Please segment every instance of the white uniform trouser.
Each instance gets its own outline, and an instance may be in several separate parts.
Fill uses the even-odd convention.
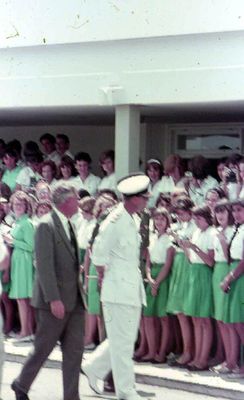
[[[112,368],[114,383],[115,383],[116,395],[118,399],[130,400],[137,396],[135,388],[135,380],[133,360],[132,360],[135,342],[137,338],[139,325],[141,314],[141,307],[103,302],[103,312],[106,330],[108,339],[106,340],[95,350],[87,363],[97,377],[103,380]]]

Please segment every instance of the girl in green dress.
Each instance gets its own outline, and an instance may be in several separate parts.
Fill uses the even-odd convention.
[[[170,325],[169,318],[166,311],[166,307],[168,298],[169,276],[174,257],[175,251],[167,231],[170,225],[170,216],[166,209],[162,208],[153,210],[152,215],[155,231],[151,236],[150,239],[146,264],[146,274],[148,281],[146,289],[147,305],[143,310],[144,325],[147,342],[148,352],[141,359],[145,361],[164,362],[169,343],[170,333]],[[156,335],[155,333],[157,319],[159,319],[161,329],[160,342],[158,345],[155,339]]]
[[[229,322],[233,325],[241,341],[242,345],[244,345],[244,199],[237,199],[231,203],[232,212],[236,225],[236,231],[232,238],[229,251],[231,263],[230,266],[230,271],[226,276],[221,285],[224,292],[228,293],[229,301],[228,299],[229,304],[228,311]],[[232,371],[231,378],[244,378],[244,366],[242,365]]]
[[[79,202],[79,206],[83,219],[83,220],[78,230],[78,234],[77,236],[80,253],[80,271],[86,295],[88,291],[88,273],[90,262],[90,245],[89,245],[94,228],[96,224],[96,220],[94,217],[93,213],[95,202],[95,198],[90,196],[84,196]],[[94,342],[93,327],[93,322],[89,314],[86,311],[85,326],[85,343],[86,349],[93,349],[95,346]]]
[[[34,273],[33,261],[34,245],[34,228],[30,216],[32,212],[31,205],[31,201],[28,195],[22,191],[17,191],[11,196],[10,201],[11,206],[16,218],[16,222],[9,234],[4,235],[4,239],[13,249],[11,260],[11,276],[9,297],[17,301],[21,327],[18,338],[20,341],[28,340],[33,333],[33,315],[30,300],[32,296]]]
[[[186,240],[182,241],[182,245],[187,255],[190,262],[189,275],[189,288],[186,299],[185,306],[185,314],[192,317],[195,342],[195,353],[192,361],[187,365],[193,370],[202,370],[208,368],[208,361],[213,338],[213,331],[210,317],[212,316],[213,310],[212,275],[212,268],[214,264],[213,235],[214,231],[212,227],[213,222],[210,209],[205,206],[201,207],[195,207],[193,210],[193,216],[197,227],[192,236],[191,240]]]
[[[97,271],[95,265],[91,262],[92,250],[92,246],[96,236],[97,236],[101,222],[105,219],[108,214],[109,210],[117,203],[110,195],[106,194],[100,194],[95,203],[93,210],[93,217],[95,217],[95,224],[93,224],[93,229],[90,236],[85,255],[84,262],[85,284],[87,291],[88,305],[86,325],[85,340],[85,344],[87,348],[94,347],[94,343],[98,332],[99,339],[101,342],[104,338],[104,326],[102,317],[101,313],[100,296],[100,290],[98,286],[98,280]]]
[[[14,323],[14,306],[13,301],[9,299],[10,279],[10,268],[0,272],[2,287],[1,301],[1,305],[3,309],[4,319],[4,324],[3,331],[5,335],[10,333],[13,329]],[[8,209],[8,200],[2,197],[0,199],[0,234],[8,233],[12,227],[5,222],[6,214],[9,210]]]
[[[191,318],[185,315],[185,301],[189,287],[189,268],[190,270],[189,262],[181,246],[181,241],[185,239],[191,239],[193,233],[196,228],[196,226],[193,220],[192,215],[193,202],[188,198],[180,197],[176,202],[174,206],[174,211],[177,217],[178,224],[175,224],[177,228],[175,231],[173,224],[171,233],[174,240],[176,251],[172,268],[167,306],[167,312],[176,315],[179,322],[183,346],[183,351],[179,358],[172,364],[176,366],[181,366],[191,361],[193,354],[192,341],[193,343],[193,335]]]
[[[230,323],[228,312],[229,304],[229,296],[222,291],[220,284],[229,271],[230,270],[228,246],[232,239],[235,231],[234,224],[234,220],[231,212],[231,208],[229,204],[226,200],[219,201],[214,209],[215,224],[216,226],[214,238],[214,259],[215,261],[213,273],[213,288],[214,310],[214,314],[213,316],[217,323],[217,327],[220,333],[224,347],[225,361],[222,363],[211,369],[218,373],[229,373],[236,368],[239,351],[239,344],[238,337],[235,331],[233,324]]]

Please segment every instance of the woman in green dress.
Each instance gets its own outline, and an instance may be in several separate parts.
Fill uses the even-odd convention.
[[[228,293],[229,300],[228,301],[229,304],[228,311],[229,322],[233,325],[243,346],[244,344],[244,199],[237,199],[231,203],[232,212],[236,226],[236,231],[232,238],[229,251],[231,263],[230,266],[230,272],[227,274],[222,283],[222,290]],[[242,365],[232,370],[231,378],[244,378],[244,366]]]
[[[181,241],[185,239],[191,239],[196,226],[193,220],[192,215],[193,202],[188,197],[179,197],[174,204],[174,211],[177,217],[176,230],[173,223],[171,233],[174,240],[176,251],[172,268],[167,305],[167,313],[176,315],[179,322],[183,346],[183,350],[181,354],[173,364],[173,362],[169,365],[182,366],[190,362],[193,356],[193,348],[192,344],[193,340],[193,335],[191,318],[185,315],[185,302],[189,288],[189,268],[190,270],[189,262],[181,246]]]
[[[85,343],[87,350],[94,347],[95,338],[98,331],[98,336],[100,341],[104,340],[104,328],[103,319],[101,313],[100,294],[100,290],[98,286],[98,280],[97,271],[95,266],[91,260],[92,256],[92,246],[97,235],[99,231],[100,225],[107,216],[112,207],[115,206],[116,202],[110,195],[105,193],[106,194],[100,194],[95,203],[93,211],[93,215],[96,219],[96,223],[90,238],[89,244],[86,251],[84,262],[85,279],[87,291],[88,303],[87,318],[85,338]]]
[[[166,307],[168,298],[169,276],[174,258],[175,251],[170,238],[167,233],[170,223],[170,216],[166,209],[161,207],[153,210],[152,215],[155,231],[152,236],[151,234],[146,265],[146,273],[148,281],[146,289],[147,305],[143,310],[143,315],[148,351],[141,359],[145,361],[151,361],[160,363],[165,361],[166,354],[168,347],[170,335],[170,327],[169,318],[166,311]],[[155,328],[157,319],[160,321],[161,331],[160,340],[157,344]]]
[[[212,274],[212,268],[214,264],[214,259],[213,240],[214,230],[212,226],[213,222],[210,209],[205,206],[192,208],[193,217],[197,227],[192,236],[191,240],[186,240],[182,241],[182,245],[190,262],[189,271],[189,289],[187,293],[187,297],[185,303],[185,314],[192,317],[195,342],[195,352],[193,360],[187,365],[192,370],[203,370],[208,368],[209,356],[213,339],[213,332],[211,320],[213,312]]]
[[[215,320],[220,333],[224,348],[225,360],[220,364],[212,368],[213,371],[223,374],[229,373],[237,367],[237,362],[239,354],[239,341],[233,325],[230,322],[229,315],[229,296],[221,290],[221,283],[224,278],[230,271],[229,258],[229,245],[235,233],[234,220],[231,212],[231,208],[229,203],[226,199],[218,202],[214,209],[214,217],[216,228],[214,238],[214,259],[215,261],[213,273],[213,281],[214,317]]]
[[[11,206],[16,218],[16,222],[9,235],[4,235],[4,239],[13,249],[11,260],[11,276],[9,297],[17,300],[21,328],[17,339],[21,341],[29,340],[33,332],[33,315],[30,300],[32,296],[34,273],[33,261],[34,243],[34,228],[30,217],[32,213],[31,201],[28,195],[22,191],[17,191],[11,196],[10,201]]]
[[[1,304],[4,317],[4,324],[3,331],[5,335],[9,334],[13,330],[14,322],[14,306],[13,301],[9,299],[10,279],[10,268],[0,272],[1,281],[2,285]],[[0,231],[2,235],[5,233],[10,231],[11,227],[5,220],[8,209],[8,202],[7,198],[1,197],[0,200]]]

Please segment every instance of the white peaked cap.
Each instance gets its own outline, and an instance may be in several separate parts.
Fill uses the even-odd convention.
[[[143,194],[147,194],[148,188],[150,181],[149,177],[146,175],[142,173],[133,173],[120,179],[118,182],[117,188],[119,192],[127,196],[130,196]]]

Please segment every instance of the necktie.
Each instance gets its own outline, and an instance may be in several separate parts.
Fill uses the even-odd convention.
[[[237,233],[239,228],[239,224],[238,223],[235,227],[235,230],[231,239],[228,246],[228,263],[229,265],[232,261],[230,253],[231,243],[232,245],[233,240],[235,237]]]
[[[74,251],[77,262],[78,264],[78,255],[77,242],[75,234],[71,223],[69,219],[68,222],[70,237],[70,242],[72,247]]]

